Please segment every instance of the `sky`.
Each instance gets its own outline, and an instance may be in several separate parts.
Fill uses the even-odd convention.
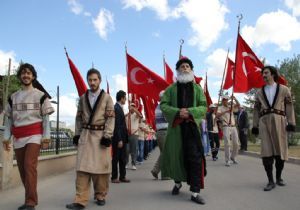
[[[184,40],[182,53],[193,61],[195,75],[205,77],[206,71],[208,76],[208,88],[214,102],[217,100],[226,58],[227,50],[230,49],[229,57],[234,60],[238,21],[237,15],[242,14],[240,33],[260,59],[265,57],[267,64],[274,65],[286,58],[291,58],[300,52],[300,0],[170,0],[25,0],[21,1],[13,0],[0,0],[0,74],[6,74],[8,67],[8,59],[12,58],[14,70],[20,61],[27,62],[33,64],[38,72],[38,79],[54,98],[56,95],[56,87],[60,86],[60,119],[70,126],[74,125],[76,110],[77,91],[71,74],[64,51],[66,46],[70,57],[78,68],[84,79],[87,71],[93,66],[101,71],[103,80],[100,87],[106,89],[106,77],[109,82],[111,95],[115,101],[115,95],[118,90],[127,90],[125,48],[126,44],[128,53],[159,75],[163,76],[163,54],[173,71],[178,59],[180,40]],[[245,94],[237,94],[238,98],[242,103]],[[52,120],[56,117],[53,113]]]

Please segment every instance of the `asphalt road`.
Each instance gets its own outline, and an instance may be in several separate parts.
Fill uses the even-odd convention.
[[[300,165],[290,164],[286,164],[283,175],[284,180],[288,183],[286,187],[277,187],[273,190],[269,192],[264,192],[263,189],[267,181],[263,167],[259,158],[240,155],[238,158],[239,164],[228,167],[224,167],[224,154],[220,153],[219,161],[213,162],[209,156],[207,160],[208,170],[208,174],[206,178],[205,189],[201,191],[201,194],[206,201],[206,205],[199,205],[190,201],[190,194],[188,186],[184,184],[180,194],[176,196],[171,196],[171,190],[174,182],[170,181],[153,180],[150,171],[158,154],[158,148],[148,160],[135,171],[128,170],[127,177],[131,179],[131,183],[111,184],[106,205],[102,207],[95,205],[91,199],[86,209],[93,210],[99,209],[114,210],[195,210],[197,209],[224,210],[300,210]],[[39,198],[39,204],[36,209],[43,210],[47,210],[66,209],[65,204],[72,202],[74,196],[75,190],[74,182],[75,178],[75,171],[71,171],[39,180],[38,188]],[[0,192],[0,210],[13,210],[23,203],[24,199],[24,191],[22,186],[17,188]]]

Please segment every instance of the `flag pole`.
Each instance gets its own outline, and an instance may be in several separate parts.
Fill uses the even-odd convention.
[[[238,30],[237,37],[236,48],[235,63],[235,67],[233,71],[233,85],[231,99],[231,105],[230,110],[232,110],[233,104],[234,89],[236,80],[236,70],[237,60],[238,42],[239,39],[238,38],[240,31],[240,23],[243,18],[243,16],[244,15],[241,14],[237,15],[238,21]],[[230,111],[230,113],[229,126],[231,123],[231,117],[232,115]]]
[[[127,84],[128,100],[128,120],[127,118],[128,122],[128,135],[131,135],[131,118],[130,105],[132,98],[132,92],[131,94],[131,98],[129,101],[129,88],[128,83],[129,85],[128,80],[128,67],[127,52],[127,40],[125,43],[125,49],[126,65],[127,80]]]
[[[182,46],[184,43],[184,39],[180,39],[179,41],[180,43],[179,56],[179,60],[182,56]]]
[[[229,47],[228,49],[226,59],[224,68],[223,73],[221,84],[218,98],[217,105],[218,106],[220,102],[220,100],[223,90],[224,77],[225,77],[226,66],[228,65],[228,59],[229,51]]]
[[[164,73],[164,77],[166,80],[166,72],[165,59],[165,53],[163,50],[163,61]]]
[[[65,53],[68,58],[69,58],[67,50],[65,46],[64,47]]]

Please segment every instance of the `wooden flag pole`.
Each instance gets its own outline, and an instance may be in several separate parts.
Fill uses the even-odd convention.
[[[223,92],[223,87],[224,79],[225,75],[226,67],[228,64],[228,59],[229,51],[229,47],[228,49],[226,59],[224,68],[223,73],[221,84],[218,98],[217,105],[218,107],[219,105],[221,96]]]
[[[232,111],[233,105],[234,89],[235,84],[236,80],[236,66],[238,45],[238,40],[239,40],[238,38],[240,30],[240,23],[243,18],[243,15],[241,14],[237,16],[238,20],[238,32],[237,37],[236,48],[235,63],[235,67],[233,71],[233,85],[231,99],[230,113],[229,126],[231,123]]]

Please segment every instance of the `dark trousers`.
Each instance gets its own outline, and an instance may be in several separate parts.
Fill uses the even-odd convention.
[[[119,166],[119,170],[120,174],[119,179],[125,179],[126,175],[126,150],[127,144],[123,144],[123,146],[122,148],[118,148],[117,144],[113,144],[113,149],[112,166],[112,172],[111,179],[117,179],[118,177],[118,164]]]
[[[31,206],[35,206],[38,204],[37,185],[37,170],[38,158],[40,150],[40,145],[38,144],[30,143],[25,145],[25,147],[17,149],[15,149],[15,154],[19,171],[21,179],[25,189],[25,204]]]
[[[247,133],[245,133],[243,129],[239,129],[239,135],[241,146],[240,144],[240,149],[243,150],[247,151]]]
[[[209,132],[209,136],[210,144],[211,148],[212,158],[216,158],[217,157],[220,146],[219,135],[218,133],[213,133]]]
[[[146,140],[144,142],[144,160],[146,160],[148,156],[149,148],[148,144],[149,142],[150,141]]]
[[[269,182],[274,183],[273,174],[273,168],[274,158],[275,160],[276,175],[276,179],[278,182],[281,178],[282,171],[284,167],[284,160],[282,160],[280,156],[273,156],[269,157],[263,157],[262,159],[263,163],[268,179]]]

